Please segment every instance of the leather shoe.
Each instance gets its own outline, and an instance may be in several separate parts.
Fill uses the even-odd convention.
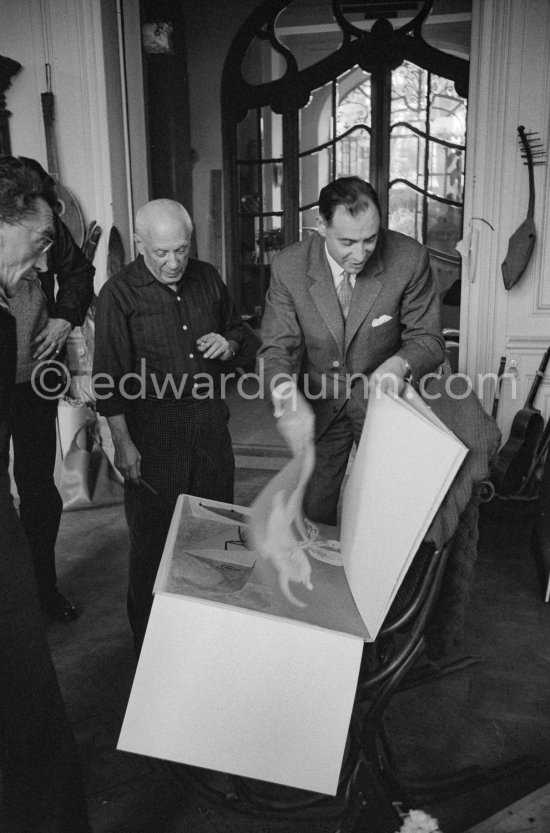
[[[67,622],[73,621],[78,617],[79,613],[73,603],[59,591],[56,591],[55,594],[43,602],[43,609],[49,618],[56,621]]]

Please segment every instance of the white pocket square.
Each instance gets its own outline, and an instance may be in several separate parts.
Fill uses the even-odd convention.
[[[377,318],[372,321],[372,327],[377,327],[391,320],[392,316],[386,314]]]

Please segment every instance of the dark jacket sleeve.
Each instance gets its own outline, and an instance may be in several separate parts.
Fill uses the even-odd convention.
[[[93,279],[96,269],[86,258],[73,239],[68,229],[59,218],[55,216],[55,241],[48,255],[48,272],[40,276],[47,300],[49,316],[64,319],[70,322],[73,327],[82,325],[94,295]],[[59,287],[55,296],[55,278]]]

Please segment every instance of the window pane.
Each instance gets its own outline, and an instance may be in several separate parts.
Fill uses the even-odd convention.
[[[368,180],[370,179],[370,131],[372,114],[371,95],[371,76],[356,67],[338,79],[338,105],[336,113],[336,129],[338,140],[336,151],[336,176],[345,176],[356,175]]]
[[[370,164],[370,136],[369,132],[361,128],[354,128],[352,132],[338,142],[337,151],[337,176],[350,176],[354,175],[359,176],[368,181],[370,176],[369,168]]]
[[[430,249],[430,259],[432,271],[441,303],[442,326],[458,329],[459,325],[459,306],[456,302],[448,303],[449,291],[460,278],[461,261],[455,247],[457,242],[462,236],[462,208],[451,206],[428,198],[427,203],[428,220],[427,238],[426,242]]]
[[[390,181],[398,178],[404,179],[422,188],[424,187],[424,169],[425,139],[404,125],[397,125],[391,129],[390,140]]]
[[[391,126],[403,121],[423,132],[426,131],[427,80],[428,72],[408,62],[404,62],[401,66],[396,69],[392,74],[391,115]]]
[[[262,163],[263,183],[263,212],[281,211],[282,195],[283,169],[282,162],[274,163]]]
[[[430,157],[429,161],[430,181],[429,190],[437,195],[460,202],[463,202],[464,174],[464,151],[466,124],[466,101],[456,95],[453,81],[435,76],[431,76],[431,97],[429,131],[434,140],[430,144]]]
[[[459,230],[452,245],[460,238],[461,215],[464,181],[464,150],[466,115],[466,102],[456,95],[453,82],[431,74],[415,65],[406,62],[392,73],[392,93],[390,139],[390,225],[416,237],[422,242],[429,243],[427,238],[431,227],[443,210]],[[408,182],[422,192],[413,196],[414,188],[407,187]],[[432,199],[431,195],[439,197],[444,203]]]
[[[303,206],[317,201],[320,188],[332,178],[333,164],[333,153],[332,142],[334,135],[333,104],[335,85],[331,82],[313,92],[306,107],[301,110],[299,116],[300,189],[299,204]]]
[[[300,212],[300,239],[305,240],[309,234],[317,233],[317,226],[318,208],[316,207]]]
[[[249,110],[246,116],[237,126],[237,140],[238,156],[239,160],[244,160],[257,159],[259,155],[258,138],[258,110]]]
[[[426,243],[429,247],[442,253],[458,258],[458,254],[455,248],[457,243],[462,238],[462,209],[427,198],[428,221],[427,238]]]
[[[282,117],[267,108],[251,111],[238,126],[239,153],[238,158],[239,197],[241,210],[250,213],[281,211],[283,166],[282,161]]]
[[[305,156],[300,159],[300,180],[301,186],[300,207],[302,208],[313,203],[317,203],[320,189],[331,180],[332,156],[332,148],[326,148],[318,152]]]
[[[356,67],[327,85],[314,91],[307,106],[300,111],[300,206],[303,207],[317,202],[320,189],[336,176],[357,175],[369,180],[370,148],[371,95],[370,76]],[[304,225],[310,226],[311,217]]]
[[[258,175],[259,167],[257,163],[241,163],[239,166],[239,199],[240,211],[249,214],[254,214],[258,213],[260,209],[259,196],[259,188]]]
[[[411,188],[402,183],[396,183],[390,187],[389,196],[389,215],[388,224],[389,228],[410,236],[422,242],[423,212],[422,204],[423,202],[422,195]]]
[[[424,70],[406,62],[392,74],[391,145],[390,178],[404,178],[439,196],[461,202],[463,197],[464,145],[465,140],[466,108],[465,100],[456,95],[453,82],[428,73]],[[424,135],[428,137],[429,147],[428,156],[424,159],[425,145]],[[424,182],[424,171],[429,175],[429,182]]]

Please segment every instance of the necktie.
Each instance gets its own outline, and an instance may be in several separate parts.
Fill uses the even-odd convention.
[[[344,319],[345,321],[348,314],[353,292],[353,287],[350,280],[350,274],[344,271],[343,277],[337,289],[337,294]]]

